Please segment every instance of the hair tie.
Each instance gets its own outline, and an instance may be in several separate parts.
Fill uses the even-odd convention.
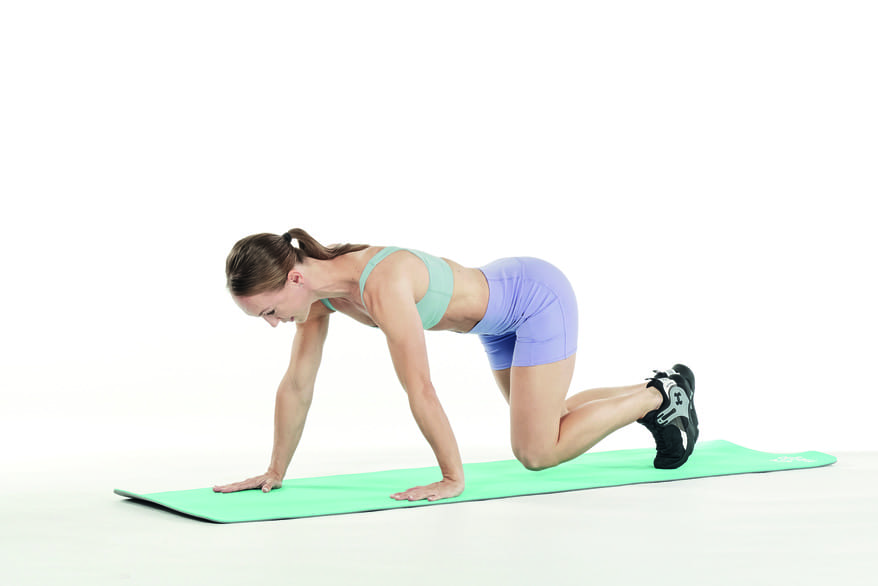
[[[289,232],[282,234],[283,239],[289,244],[291,244],[292,240],[292,236]]]

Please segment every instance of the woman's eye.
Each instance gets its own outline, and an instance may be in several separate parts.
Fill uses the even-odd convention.
[[[266,313],[265,315],[271,316],[269,315],[274,315],[275,311],[276,310],[271,310],[271,311]]]

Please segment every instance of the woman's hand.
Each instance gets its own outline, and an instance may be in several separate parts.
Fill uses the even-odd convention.
[[[251,478],[241,482],[220,486],[213,486],[213,492],[228,493],[246,490],[257,489],[261,489],[265,494],[276,488],[281,488],[282,484],[282,480],[276,475],[272,473],[267,473],[262,475]]]
[[[394,494],[390,497],[396,500],[403,500],[414,501],[426,499],[432,501],[459,496],[463,492],[465,484],[463,480],[459,481],[448,479],[444,479],[441,481],[425,486],[414,487],[404,492]]]

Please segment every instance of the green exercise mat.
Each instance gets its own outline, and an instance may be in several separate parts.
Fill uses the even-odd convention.
[[[661,482],[715,476],[820,467],[834,464],[836,457],[815,451],[790,454],[767,453],[751,450],[723,440],[700,442],[686,464],[676,470],[659,470],[652,466],[655,449],[636,449],[588,453],[554,468],[541,471],[528,471],[516,460],[465,464],[466,490],[461,496],[434,502],[422,501],[397,501],[390,498],[391,494],[434,482],[440,477],[438,467],[393,470],[358,474],[286,479],[282,488],[266,493],[256,490],[225,494],[215,493],[210,488],[142,494],[116,489],[118,495],[159,505],[177,513],[219,523],[258,521],[362,512],[541,494],[642,483]]]

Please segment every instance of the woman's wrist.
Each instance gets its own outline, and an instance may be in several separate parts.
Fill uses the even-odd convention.
[[[443,480],[447,482],[454,483],[458,483],[463,485],[465,481],[464,473],[462,469],[458,471],[452,472],[447,473],[443,471]]]

